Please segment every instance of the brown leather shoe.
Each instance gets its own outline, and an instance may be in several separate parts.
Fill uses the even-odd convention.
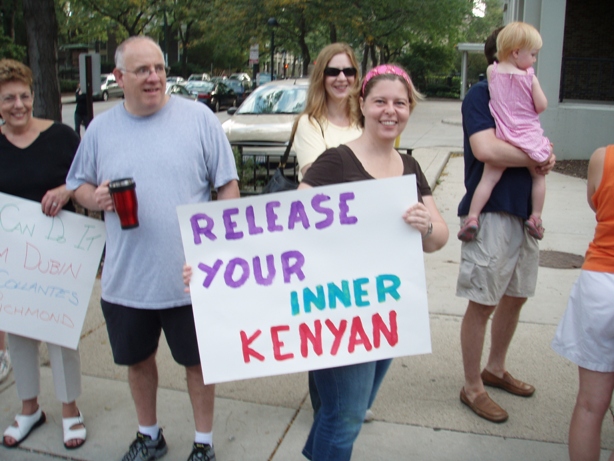
[[[488,393],[486,392],[480,394],[475,398],[473,402],[470,402],[463,387],[460,393],[460,398],[461,402],[468,406],[475,414],[489,421],[497,423],[504,423],[508,418],[508,413],[489,397]]]
[[[500,388],[514,395],[525,397],[529,397],[533,395],[535,391],[535,387],[529,384],[523,382],[512,377],[510,373],[506,371],[502,379],[485,369],[484,369],[481,375],[482,380],[485,385],[492,387]]]

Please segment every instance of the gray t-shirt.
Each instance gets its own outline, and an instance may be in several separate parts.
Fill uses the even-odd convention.
[[[182,272],[184,257],[176,209],[177,205],[209,201],[211,186],[218,188],[238,178],[232,150],[216,116],[202,104],[172,96],[162,109],[150,116],[142,117],[130,115],[121,104],[95,118],[86,131],[67,177],[67,189],[74,190],[84,183],[98,185],[104,181],[131,177],[135,180],[138,205],[139,227],[122,231],[116,212],[105,213],[107,236],[105,261],[102,278],[102,298],[109,302],[135,308],[160,309],[190,304],[190,296],[183,291]]]

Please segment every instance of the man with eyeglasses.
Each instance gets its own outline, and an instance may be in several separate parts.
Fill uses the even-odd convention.
[[[188,461],[215,461],[212,439],[214,386],[204,386],[190,299],[182,284],[183,249],[175,210],[177,205],[211,200],[211,187],[216,187],[218,199],[239,198],[235,161],[229,143],[215,115],[204,105],[166,95],[166,71],[160,46],[148,37],[130,37],[117,48],[114,75],[124,91],[124,102],[94,119],[84,136],[68,176],[67,187],[74,190],[76,200],[90,210],[104,210],[107,235],[106,257],[102,277],[102,305],[115,363],[128,366],[128,378],[138,418],[139,430],[123,460],[154,460],[164,455],[168,450],[156,416],[157,368],[155,357],[162,329],[176,362],[186,367],[187,383],[195,420],[195,441]],[[122,231],[109,191],[110,180],[132,177],[136,185],[139,227]]]

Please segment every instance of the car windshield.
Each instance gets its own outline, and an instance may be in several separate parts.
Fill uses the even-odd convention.
[[[260,87],[250,95],[237,112],[237,114],[297,114],[301,112],[305,106],[307,91],[307,86],[274,85]]]
[[[213,90],[214,85],[210,82],[192,82],[188,84],[187,83],[186,88],[190,91],[209,92]]]
[[[238,92],[243,92],[244,89],[242,83],[237,80],[227,80],[229,81],[225,82],[227,86],[234,90],[235,92],[240,91]]]

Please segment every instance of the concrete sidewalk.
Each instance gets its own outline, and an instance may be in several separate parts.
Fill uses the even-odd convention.
[[[527,400],[490,388],[489,393],[511,414],[508,422],[496,425],[477,417],[458,401],[463,378],[459,333],[467,301],[454,297],[461,245],[455,236],[459,226],[455,211],[463,193],[463,157],[452,153],[462,151],[459,101],[429,101],[419,104],[402,137],[402,146],[414,147],[414,153],[435,189],[434,197],[450,229],[450,239],[444,250],[425,256],[433,350],[431,355],[399,358],[394,361],[373,408],[377,421],[365,425],[356,443],[353,461],[455,460],[494,461],[567,459],[567,431],[577,389],[577,368],[551,351],[549,344],[565,306],[571,286],[580,270],[540,268],[537,295],[526,304],[509,354],[508,367],[516,376],[535,385],[538,392]],[[80,345],[83,375],[83,394],[77,403],[85,416],[89,440],[80,450],[68,451],[63,448],[60,406],[54,397],[51,373],[46,363],[41,370],[43,391],[40,400],[49,420],[15,451],[0,447],[0,460],[34,461],[56,459],[103,461],[120,459],[133,439],[138,426],[126,378],[126,369],[113,364],[105,325],[99,305],[99,284],[95,285]],[[303,461],[300,453],[312,420],[305,372],[297,374],[227,383],[217,386],[214,438],[218,461]],[[583,255],[594,230],[594,216],[586,203],[586,181],[553,173],[548,178],[548,194],[544,216],[546,234],[540,248]],[[174,363],[163,340],[157,357],[160,369],[159,419],[169,446],[168,460],[185,460],[190,452],[193,435],[193,421],[182,368]],[[9,425],[20,408],[11,375],[0,387],[0,429]],[[610,419],[605,418],[602,442],[604,450],[614,449],[614,428]],[[601,460],[607,460],[608,452],[603,450]]]

